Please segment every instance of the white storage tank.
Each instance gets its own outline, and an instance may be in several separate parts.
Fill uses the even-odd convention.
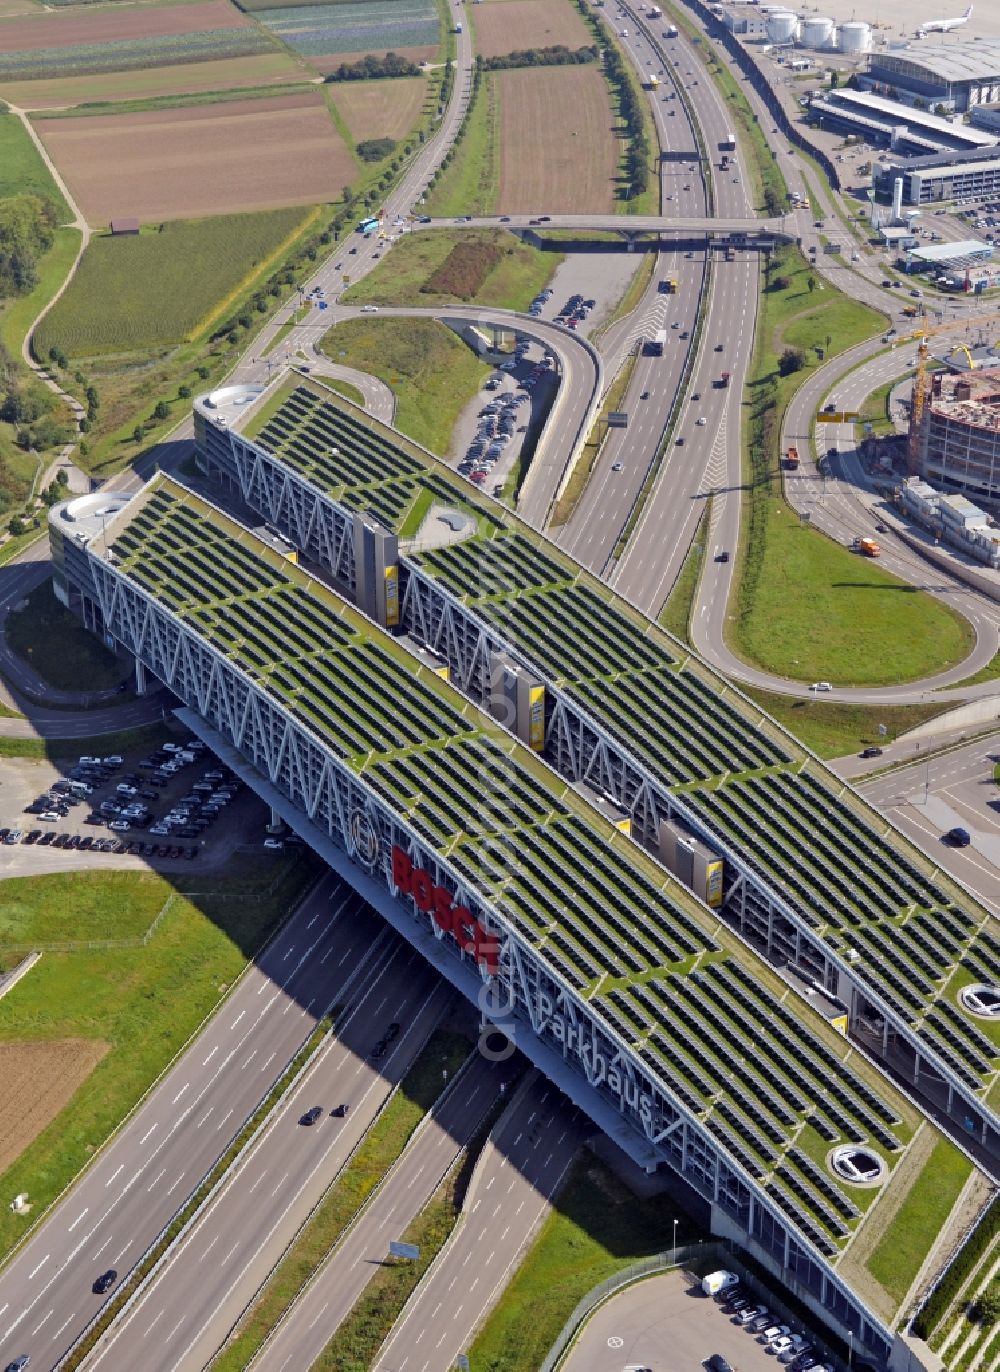
[[[792,42],[797,34],[799,20],[795,14],[787,11],[771,13],[767,20],[767,35],[771,42],[776,44]]]
[[[803,46],[813,49],[824,49],[831,45],[834,32],[834,22],[832,18],[824,16],[812,16],[802,20],[800,31],[799,40]]]
[[[849,21],[840,26],[839,33],[839,50],[846,54],[860,54],[870,51],[872,46],[872,33],[871,26],[865,21]]]

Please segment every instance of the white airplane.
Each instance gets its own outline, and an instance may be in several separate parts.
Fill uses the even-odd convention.
[[[946,33],[958,27],[965,25],[969,20],[973,12],[973,7],[971,4],[962,16],[949,19],[939,19],[928,21],[922,24],[918,30],[919,34],[940,33]]]

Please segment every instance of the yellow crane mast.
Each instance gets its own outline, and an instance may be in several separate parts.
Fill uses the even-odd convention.
[[[983,324],[997,325],[997,313],[967,317],[932,327],[923,326],[918,332],[908,336],[904,341],[918,340],[917,359],[911,402],[908,450],[908,475],[918,474],[922,426],[927,402],[928,382],[926,361],[929,352],[927,339],[932,336],[949,332],[961,327]],[[958,348],[966,353],[971,371],[973,365],[972,353],[964,343],[959,343]]]

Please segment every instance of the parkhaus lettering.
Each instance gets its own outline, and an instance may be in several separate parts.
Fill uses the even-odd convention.
[[[401,893],[410,896],[419,910],[430,915],[434,922],[443,932],[452,934],[461,949],[474,955],[476,961],[484,966],[491,975],[496,974],[499,966],[499,946],[497,938],[487,932],[466,906],[454,904],[453,897],[446,887],[435,884],[430,873],[424,869],[414,866],[410,858],[398,845],[394,845],[391,854],[393,883]]]

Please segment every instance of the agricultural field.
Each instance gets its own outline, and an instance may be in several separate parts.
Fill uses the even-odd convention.
[[[2,97],[22,109],[39,110],[95,102],[161,98],[200,93],[277,86],[303,80],[303,71],[284,50],[274,50],[243,57],[180,63],[175,65],[73,76],[52,76],[23,81],[2,82]]]
[[[0,21],[0,95],[4,95],[5,83],[40,77],[65,76],[176,64],[215,58],[244,56],[274,48],[267,35],[225,0],[199,0],[189,4],[128,8],[120,7],[76,9]]]
[[[428,90],[428,83],[421,77],[336,83],[331,89],[335,105],[355,143],[369,139],[386,137],[401,141],[412,130],[420,117]]]
[[[93,236],[71,283],[36,331],[35,346],[43,357],[54,347],[72,359],[175,345],[197,334],[209,313],[214,312],[303,229],[311,216],[310,211],[291,207],[257,214],[222,216],[200,221],[174,221],[132,237]]]
[[[31,137],[18,116],[3,112],[0,116],[0,199],[25,193],[42,196],[57,206],[60,217],[65,221],[71,221],[73,216]]]
[[[368,53],[383,57],[388,50],[414,61],[431,60],[437,55],[440,45],[440,19],[433,0],[334,0],[334,3],[258,7],[252,3],[245,5],[258,20],[320,71],[328,71],[346,61],[359,60]]]
[[[330,201],[357,172],[353,155],[333,126],[320,90],[305,93],[119,115],[109,114],[38,120],[39,133],[89,223],[102,226],[117,216],[136,216],[144,223]]]
[[[593,42],[593,37],[584,22],[568,0],[492,0],[488,3],[477,6],[472,10],[477,50],[484,58],[503,55],[516,50],[562,45],[575,49]]]
[[[0,1044],[0,1079],[4,1084],[4,1109],[0,1118],[0,1173],[10,1165],[67,1104],[107,1052],[109,1045],[100,1041],[81,1039],[67,1039],[48,1042],[14,1041]]]
[[[500,184],[497,210],[502,213],[559,212],[613,212],[619,153],[608,89],[600,71],[595,66],[508,70],[494,74],[500,102]]]
[[[393,303],[404,306],[438,306],[458,302],[524,310],[550,278],[562,260],[561,254],[534,249],[502,230],[480,229],[443,229],[428,233],[412,233],[403,237],[377,267],[343,295],[348,303]]]

